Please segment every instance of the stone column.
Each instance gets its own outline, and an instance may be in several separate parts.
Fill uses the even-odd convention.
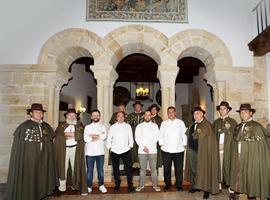
[[[48,96],[49,94],[48,102],[47,117],[47,122],[53,126],[54,126],[54,120],[55,114],[54,110],[55,100],[54,101],[55,93],[55,87],[54,83],[50,83],[49,86],[49,92]]]
[[[216,110],[216,106],[222,101],[227,100],[226,97],[226,81],[217,81],[216,84],[211,85],[213,86],[214,93],[214,119],[218,118],[219,117],[218,112],[215,111]]]
[[[117,73],[116,73],[114,68],[110,67],[109,69],[103,67],[103,68],[99,66],[92,66],[91,69],[94,73],[94,75],[97,81],[97,106],[101,113],[101,122],[107,127],[109,127],[109,121],[112,114],[113,102],[113,87],[114,83],[117,78]],[[108,166],[109,151],[105,148],[104,174],[105,182],[111,182],[112,180],[112,168],[109,164]]]
[[[60,96],[60,91],[63,85],[66,84],[71,77],[72,76],[69,72],[65,71],[59,67],[57,66],[55,66],[55,73],[52,73],[49,77],[47,81],[48,89],[48,102],[47,121],[54,129],[58,126],[59,122],[59,114]]]
[[[160,81],[161,88],[162,110],[162,115],[163,119],[166,119],[167,117],[167,108],[170,106],[175,106],[175,83],[176,79],[179,69],[177,66],[171,66],[165,67],[159,66],[158,73],[158,75],[157,75]]]
[[[270,119],[270,56],[269,52],[266,56],[266,67],[267,81],[267,85],[268,97],[268,101],[267,105],[268,109],[268,114],[267,119],[269,123]]]
[[[117,73],[116,73],[114,68],[112,67],[106,68],[98,66],[92,66],[91,69],[94,73],[94,75],[97,81],[97,106],[100,111],[102,115],[102,123],[104,123],[108,128],[109,121],[112,114],[113,100],[113,95],[112,97],[113,91],[113,87],[114,83],[117,78]]]
[[[253,88],[254,98],[254,108],[256,109],[256,113],[255,116],[258,121],[264,124],[266,124],[268,116],[268,109],[266,109],[268,106],[269,98],[268,100],[267,89],[267,71],[268,73],[267,64],[267,56],[263,56],[259,57],[254,57],[254,61],[253,78],[253,84],[254,90]]]

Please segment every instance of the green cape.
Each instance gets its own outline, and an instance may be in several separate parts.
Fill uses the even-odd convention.
[[[74,171],[72,179],[73,187],[77,190],[81,192],[82,194],[87,193],[87,180],[86,176],[85,157],[85,153],[84,148],[85,144],[83,139],[84,129],[82,125],[83,124],[79,124],[75,126],[75,141],[77,141],[76,151],[75,154],[75,158]],[[68,177],[65,177],[65,167],[66,145],[66,140],[65,136],[64,131],[68,126],[68,124],[66,123],[60,123],[55,132],[56,133],[55,142],[55,143],[57,166],[58,173],[61,180],[64,180]]]
[[[58,184],[57,173],[55,169],[55,157],[53,141],[54,132],[48,123],[43,122],[41,126],[42,128],[43,137],[40,139],[39,124],[31,120],[27,120],[18,127],[14,133],[14,138],[11,153],[7,183],[6,198],[9,200],[38,200],[52,194]],[[42,143],[42,149],[41,146],[40,140]]]
[[[193,132],[193,137],[198,139],[197,165],[196,175],[194,188],[209,192],[213,194],[219,193],[219,178],[220,166],[218,158],[218,149],[216,140],[216,136],[214,135],[212,127],[210,123],[205,119],[200,123],[198,124],[194,133]],[[190,183],[190,162],[189,158],[188,153],[186,154],[185,179]],[[186,130],[186,135],[188,135],[190,130],[191,126]],[[188,144],[187,146],[187,153],[188,151]]]
[[[242,127],[243,123],[238,124],[235,128],[235,132],[232,149],[232,159],[231,176],[230,185],[231,189],[237,192],[246,194],[251,197],[270,198],[270,153],[269,148],[266,141],[266,136],[270,134],[266,132],[263,126],[258,123],[254,121],[250,121],[245,123],[246,124],[242,132]],[[238,154],[238,143],[241,142],[241,154]]]
[[[226,119],[222,119],[220,118],[214,121],[213,125],[213,129],[217,139],[217,143],[219,147],[219,144],[220,134],[223,133],[225,134],[224,143],[223,159],[222,174],[222,178],[223,180],[222,181],[220,176],[220,182],[221,182],[228,186],[230,185],[230,180],[231,162],[231,158],[232,154],[231,149],[232,149],[233,131],[237,123],[235,120],[229,117],[224,118]],[[220,156],[219,159],[220,161]]]

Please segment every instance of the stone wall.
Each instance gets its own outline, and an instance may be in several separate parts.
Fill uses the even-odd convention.
[[[44,109],[48,111],[45,115],[45,121],[50,121],[47,114],[50,110],[50,106],[48,106],[50,97],[50,87],[56,88],[53,86],[56,82],[56,77],[64,77],[57,75],[57,68],[50,66],[24,65],[0,65],[0,128],[0,176],[0,183],[6,182],[11,148],[13,137],[13,133],[18,125],[30,117],[26,115],[26,111],[34,102],[43,103]]]

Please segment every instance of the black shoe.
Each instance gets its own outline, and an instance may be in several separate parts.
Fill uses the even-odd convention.
[[[128,189],[128,193],[132,193],[136,191],[135,190],[134,187],[129,187]]]
[[[204,192],[203,199],[209,199],[209,192]]]
[[[114,192],[119,192],[120,188],[119,186],[115,186],[114,188]]]
[[[189,190],[189,193],[194,193],[200,191],[198,189],[192,188]]]
[[[170,188],[170,187],[165,185],[163,189],[164,192],[168,191]]]
[[[177,187],[175,188],[179,191],[183,191],[183,187]]]
[[[57,190],[54,194],[53,196],[55,197],[59,197],[64,194],[64,192]]]

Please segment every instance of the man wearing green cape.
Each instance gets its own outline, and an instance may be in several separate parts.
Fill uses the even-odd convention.
[[[52,194],[58,184],[57,173],[55,167],[55,157],[53,142],[54,131],[49,124],[43,121],[44,111],[42,104],[34,103],[27,111],[31,118],[22,123],[14,132],[14,138],[11,153],[7,182],[6,199],[9,200],[39,200],[44,198],[48,195]]]
[[[251,108],[251,104],[245,103],[247,104],[241,104],[240,109],[236,112],[239,112],[242,122],[235,127],[235,132],[233,140],[232,159],[231,177],[230,184],[231,189],[238,193],[246,194],[248,197],[248,199],[256,199],[256,197],[263,199],[270,198],[270,154],[269,147],[267,144],[266,138],[270,136],[270,135],[261,124],[253,120],[252,116],[255,112],[255,109]],[[234,198],[237,199],[236,193]]]
[[[74,108],[69,108],[67,112],[64,115],[67,121],[60,123],[55,132],[56,134],[55,140],[56,160],[57,167],[59,178],[60,185],[58,189],[61,192],[65,192],[67,188],[67,174],[68,168],[70,163],[72,174],[72,178],[71,176],[72,182],[71,189],[79,191],[83,195],[87,195],[87,188],[85,160],[85,145],[83,136],[84,130],[82,123],[77,120],[78,114]]]
[[[222,101],[216,108],[220,115],[220,117],[214,121],[213,126],[214,132],[216,136],[219,149],[219,153],[220,167],[221,170],[220,175],[220,191],[222,188],[222,183],[227,187],[229,187],[230,183],[230,179],[231,157],[231,150],[233,135],[234,131],[233,133],[234,128],[237,124],[237,123],[234,119],[229,116],[229,112],[233,109],[230,107],[229,103],[225,101]]]
[[[210,194],[215,194],[219,193],[219,177],[220,167],[218,157],[218,148],[215,135],[212,128],[211,123],[204,118],[205,112],[201,107],[197,106],[192,112],[195,122],[187,129],[186,134],[188,138],[187,147],[186,161],[185,172],[185,180],[191,183],[191,189],[188,191],[191,193],[198,191],[204,191],[203,199],[208,199]]]
[[[144,120],[143,115],[145,114],[142,111],[143,104],[139,101],[135,101],[134,105],[133,103],[134,110],[135,111],[128,115],[127,123],[128,122],[132,128],[133,138],[135,138],[135,130],[138,124],[143,122]],[[134,145],[132,149],[131,148],[132,158],[133,168],[138,168],[140,167],[139,163],[138,152],[138,146],[136,142],[134,142]]]

